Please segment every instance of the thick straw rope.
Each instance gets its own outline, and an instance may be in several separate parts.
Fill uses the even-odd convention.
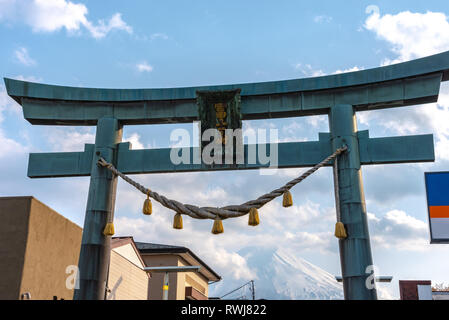
[[[336,212],[337,222],[341,222],[341,214],[340,205],[339,190],[338,171],[338,157],[336,157],[333,166],[334,190],[335,199],[336,207]]]
[[[218,217],[221,219],[233,218],[242,216],[248,214],[251,208],[259,209],[260,208],[275,198],[282,195],[294,186],[302,181],[310,175],[331,161],[343,152],[347,150],[346,146],[338,149],[331,155],[307,171],[297,178],[292,180],[280,188],[279,188],[261,196],[257,199],[246,202],[240,205],[232,205],[219,208],[209,207],[200,207],[193,205],[180,203],[179,201],[169,199],[151,190],[146,188],[119,171],[110,163],[109,163],[102,158],[99,159],[98,164],[108,169],[114,174],[121,177],[124,180],[146,195],[152,198],[166,207],[173,210],[178,213],[187,215],[196,219],[215,219]]]

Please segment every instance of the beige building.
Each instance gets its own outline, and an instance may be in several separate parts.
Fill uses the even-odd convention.
[[[109,273],[107,283],[107,300],[147,300],[149,293],[149,286],[150,274],[144,271],[143,269],[145,265],[135,244],[132,237],[125,237],[121,238],[113,238],[111,241],[111,251]]]
[[[0,300],[30,299],[35,300],[62,299],[72,299],[83,229],[31,196],[24,197],[0,197]],[[152,275],[143,270],[147,266],[201,266],[199,273],[170,273],[170,282],[169,299],[208,299],[208,284],[221,280],[219,276],[193,253],[188,248],[144,243],[135,243],[132,237],[114,237],[111,241],[111,253],[106,296],[107,300],[157,300],[162,298],[162,275],[156,273]]]
[[[168,300],[203,300],[208,299],[209,284],[220,281],[221,277],[189,249],[185,247],[147,243],[135,242],[147,267],[176,266],[200,266],[199,272],[191,272],[169,273],[169,291]],[[150,289],[149,300],[160,300],[162,297],[163,273],[153,273],[150,282]]]
[[[40,299],[51,299],[55,296],[59,299],[73,299],[73,289],[67,289],[66,282],[74,271],[70,266],[77,266],[82,234],[82,228],[67,219],[31,196],[25,197],[0,197],[0,299],[19,299],[23,298]]]

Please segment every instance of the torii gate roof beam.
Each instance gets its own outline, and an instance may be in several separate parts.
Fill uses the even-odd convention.
[[[198,120],[198,107],[196,103],[196,91],[241,89],[241,108],[243,120],[328,114],[330,107],[339,104],[351,104],[358,111],[378,109],[437,102],[441,81],[449,80],[449,51],[443,53],[403,63],[361,71],[311,78],[255,83],[179,88],[147,89],[103,89],[56,86],[22,81],[4,78],[8,94],[23,106],[24,116],[31,124],[52,125],[95,125],[100,117],[110,116],[116,118],[124,125],[131,124],[182,123]]]

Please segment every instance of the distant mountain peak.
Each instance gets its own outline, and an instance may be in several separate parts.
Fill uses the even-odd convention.
[[[256,299],[292,300],[313,300],[317,299],[321,300],[340,299],[344,299],[342,286],[331,274],[307,261],[292,254],[287,250],[282,248],[276,249],[246,248],[238,252],[247,259],[248,267],[256,272]]]

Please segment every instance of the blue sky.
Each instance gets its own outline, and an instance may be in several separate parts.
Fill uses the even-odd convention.
[[[449,7],[446,1],[197,1],[107,1],[22,1],[0,0],[0,76],[59,85],[120,88],[153,88],[266,81],[308,77],[370,68],[417,58],[449,50]],[[382,275],[394,275],[395,282],[384,289],[387,295],[398,297],[397,279],[430,279],[435,283],[448,282],[449,247],[429,244],[423,172],[449,169],[449,86],[443,83],[438,103],[427,105],[358,113],[359,130],[369,129],[372,137],[428,133],[435,134],[436,163],[371,166],[363,168],[363,174],[374,260]],[[254,244],[269,247],[281,246],[334,274],[340,274],[337,241],[332,236],[335,219],[331,171],[327,167],[293,189],[294,207],[286,211],[276,201],[261,210],[262,226],[248,230],[245,218],[225,223],[225,234],[218,237],[210,236],[210,222],[185,219],[183,232],[171,230],[172,213],[155,204],[155,214],[149,218],[139,215],[143,199],[139,193],[120,180],[116,208],[116,230],[118,235],[133,235],[136,240],[189,246],[213,265],[226,279],[214,289],[216,293],[251,279],[253,274],[237,251]],[[78,224],[83,225],[89,178],[76,178],[31,180],[26,177],[28,152],[81,151],[84,143],[94,143],[95,128],[90,127],[56,127],[32,126],[23,119],[21,108],[8,97],[0,83],[0,144],[4,147],[0,157],[0,196],[32,195]],[[303,170],[282,170],[275,176],[262,176],[255,172],[198,173],[136,176],[138,180],[155,190],[180,201],[215,206],[243,202],[282,185]],[[319,132],[328,132],[327,116],[244,122],[245,127],[260,128],[273,127],[279,129],[279,138],[285,141],[316,140]],[[168,146],[170,130],[181,127],[190,129],[190,125],[125,126],[124,139],[133,142],[134,148]]]

